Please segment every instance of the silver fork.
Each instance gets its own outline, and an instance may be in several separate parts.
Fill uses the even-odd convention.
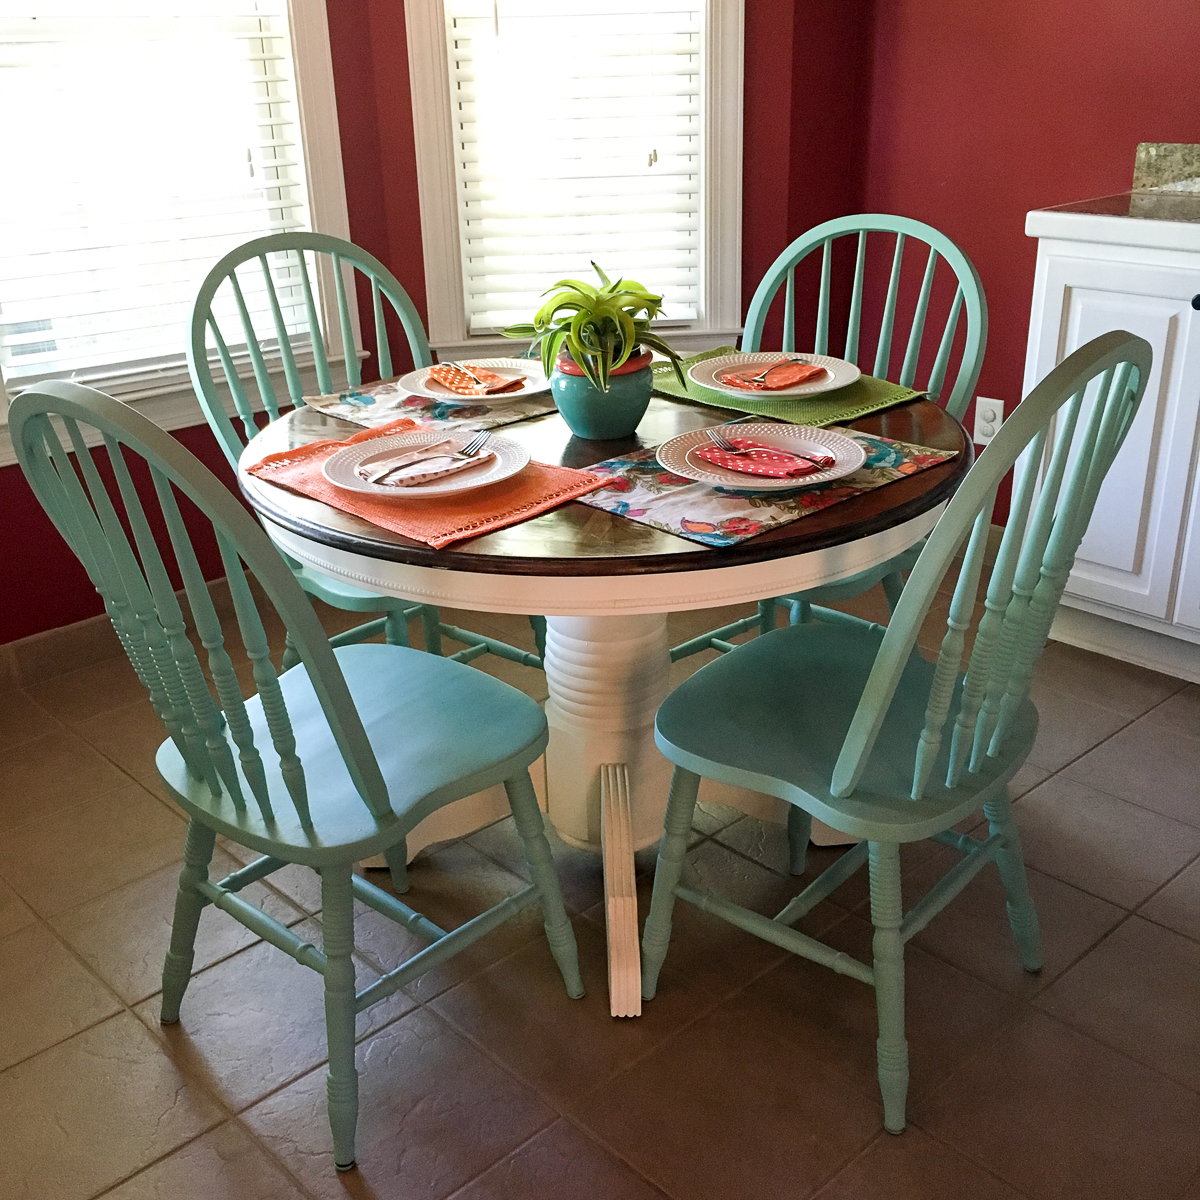
[[[788,365],[799,362],[805,362],[806,360],[800,357],[794,357],[773,363],[759,374],[752,377],[742,377],[745,382],[763,382],[769,373],[773,370],[784,365]]]
[[[457,361],[450,361],[444,365],[460,370],[469,375],[475,382],[481,386],[486,386],[482,380],[467,366]]]
[[[476,432],[457,454],[466,457],[475,457],[481,452],[492,435],[489,430],[483,429]]]

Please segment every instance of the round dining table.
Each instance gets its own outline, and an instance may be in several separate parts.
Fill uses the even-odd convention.
[[[521,523],[438,550],[248,474],[244,468],[268,455],[323,438],[348,438],[361,428],[305,407],[275,420],[250,441],[241,457],[239,484],[280,550],[306,564],[372,591],[428,604],[493,613],[544,615],[548,619],[544,661],[549,696],[545,709],[551,735],[544,762],[547,817],[565,843],[603,853],[608,915],[610,998],[613,1015],[636,1015],[641,1006],[632,854],[660,838],[671,769],[654,745],[654,716],[669,687],[667,613],[728,606],[834,583],[891,559],[925,537],[972,463],[973,446],[959,422],[929,400],[914,400],[849,422],[852,429],[958,453],[947,462],[858,495],[732,546],[710,547],[575,501]],[[536,461],[581,468],[732,419],[727,410],[655,396],[633,438],[606,443],[575,438],[556,412],[502,426],[501,433],[522,442]]]

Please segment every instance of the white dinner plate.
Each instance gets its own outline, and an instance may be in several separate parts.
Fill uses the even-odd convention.
[[[688,368],[688,375],[696,384],[729,394],[760,399],[775,397],[807,397],[842,388],[856,381],[862,372],[854,363],[824,355],[805,353],[799,354],[776,351],[737,353],[704,360]],[[744,370],[759,364],[759,371],[764,370],[771,364],[795,358],[825,368],[826,375],[786,389],[760,390],[739,388],[721,382],[719,376],[731,370]]]
[[[371,439],[347,447],[331,456],[322,467],[323,476],[338,488],[364,495],[401,501],[457,493],[499,482],[516,474],[528,464],[531,456],[522,445],[514,440],[497,435],[491,437],[483,450],[493,453],[489,462],[429,482],[401,487],[367,483],[357,472],[360,466],[395,455],[398,451],[438,443],[450,436],[455,447],[465,444],[476,432],[463,430],[450,433],[430,430],[412,432]]]
[[[484,396],[470,396],[455,392],[429,377],[430,367],[419,368],[398,379],[398,386],[407,393],[443,400],[454,400],[464,403],[482,403],[496,405],[550,390],[550,385],[539,360],[504,358],[466,357],[456,360],[466,366],[484,367],[505,378],[515,379],[524,377],[526,386],[516,391]]]
[[[739,423],[718,426],[720,432],[730,438],[749,438],[759,443],[795,453],[832,456],[836,461],[832,467],[797,478],[779,479],[752,475],[724,469],[697,456],[694,451],[712,443],[706,430],[697,430],[677,436],[657,447],[656,458],[664,469],[680,476],[725,489],[759,492],[793,490],[835,480],[860,468],[866,460],[867,452],[861,444],[839,433],[816,427],[771,423]]]

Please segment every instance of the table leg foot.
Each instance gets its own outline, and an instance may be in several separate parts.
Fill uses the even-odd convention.
[[[628,774],[625,763],[601,765],[601,809],[608,951],[610,1012],[613,1017],[635,1017],[641,1015],[641,974],[633,843]]]

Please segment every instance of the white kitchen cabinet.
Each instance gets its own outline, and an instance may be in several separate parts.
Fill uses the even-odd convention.
[[[1116,214],[1129,204],[1128,196],[1028,213],[1025,232],[1039,241],[1025,377],[1026,392],[1072,351],[1103,332],[1123,328],[1144,337],[1154,349],[1154,368],[1139,414],[1105,483],[1072,572],[1052,636],[1188,678],[1200,679],[1200,482],[1196,466],[1200,449],[1200,198],[1196,196],[1194,220],[1162,220]],[[1187,205],[1173,204],[1173,215],[1189,212]]]

